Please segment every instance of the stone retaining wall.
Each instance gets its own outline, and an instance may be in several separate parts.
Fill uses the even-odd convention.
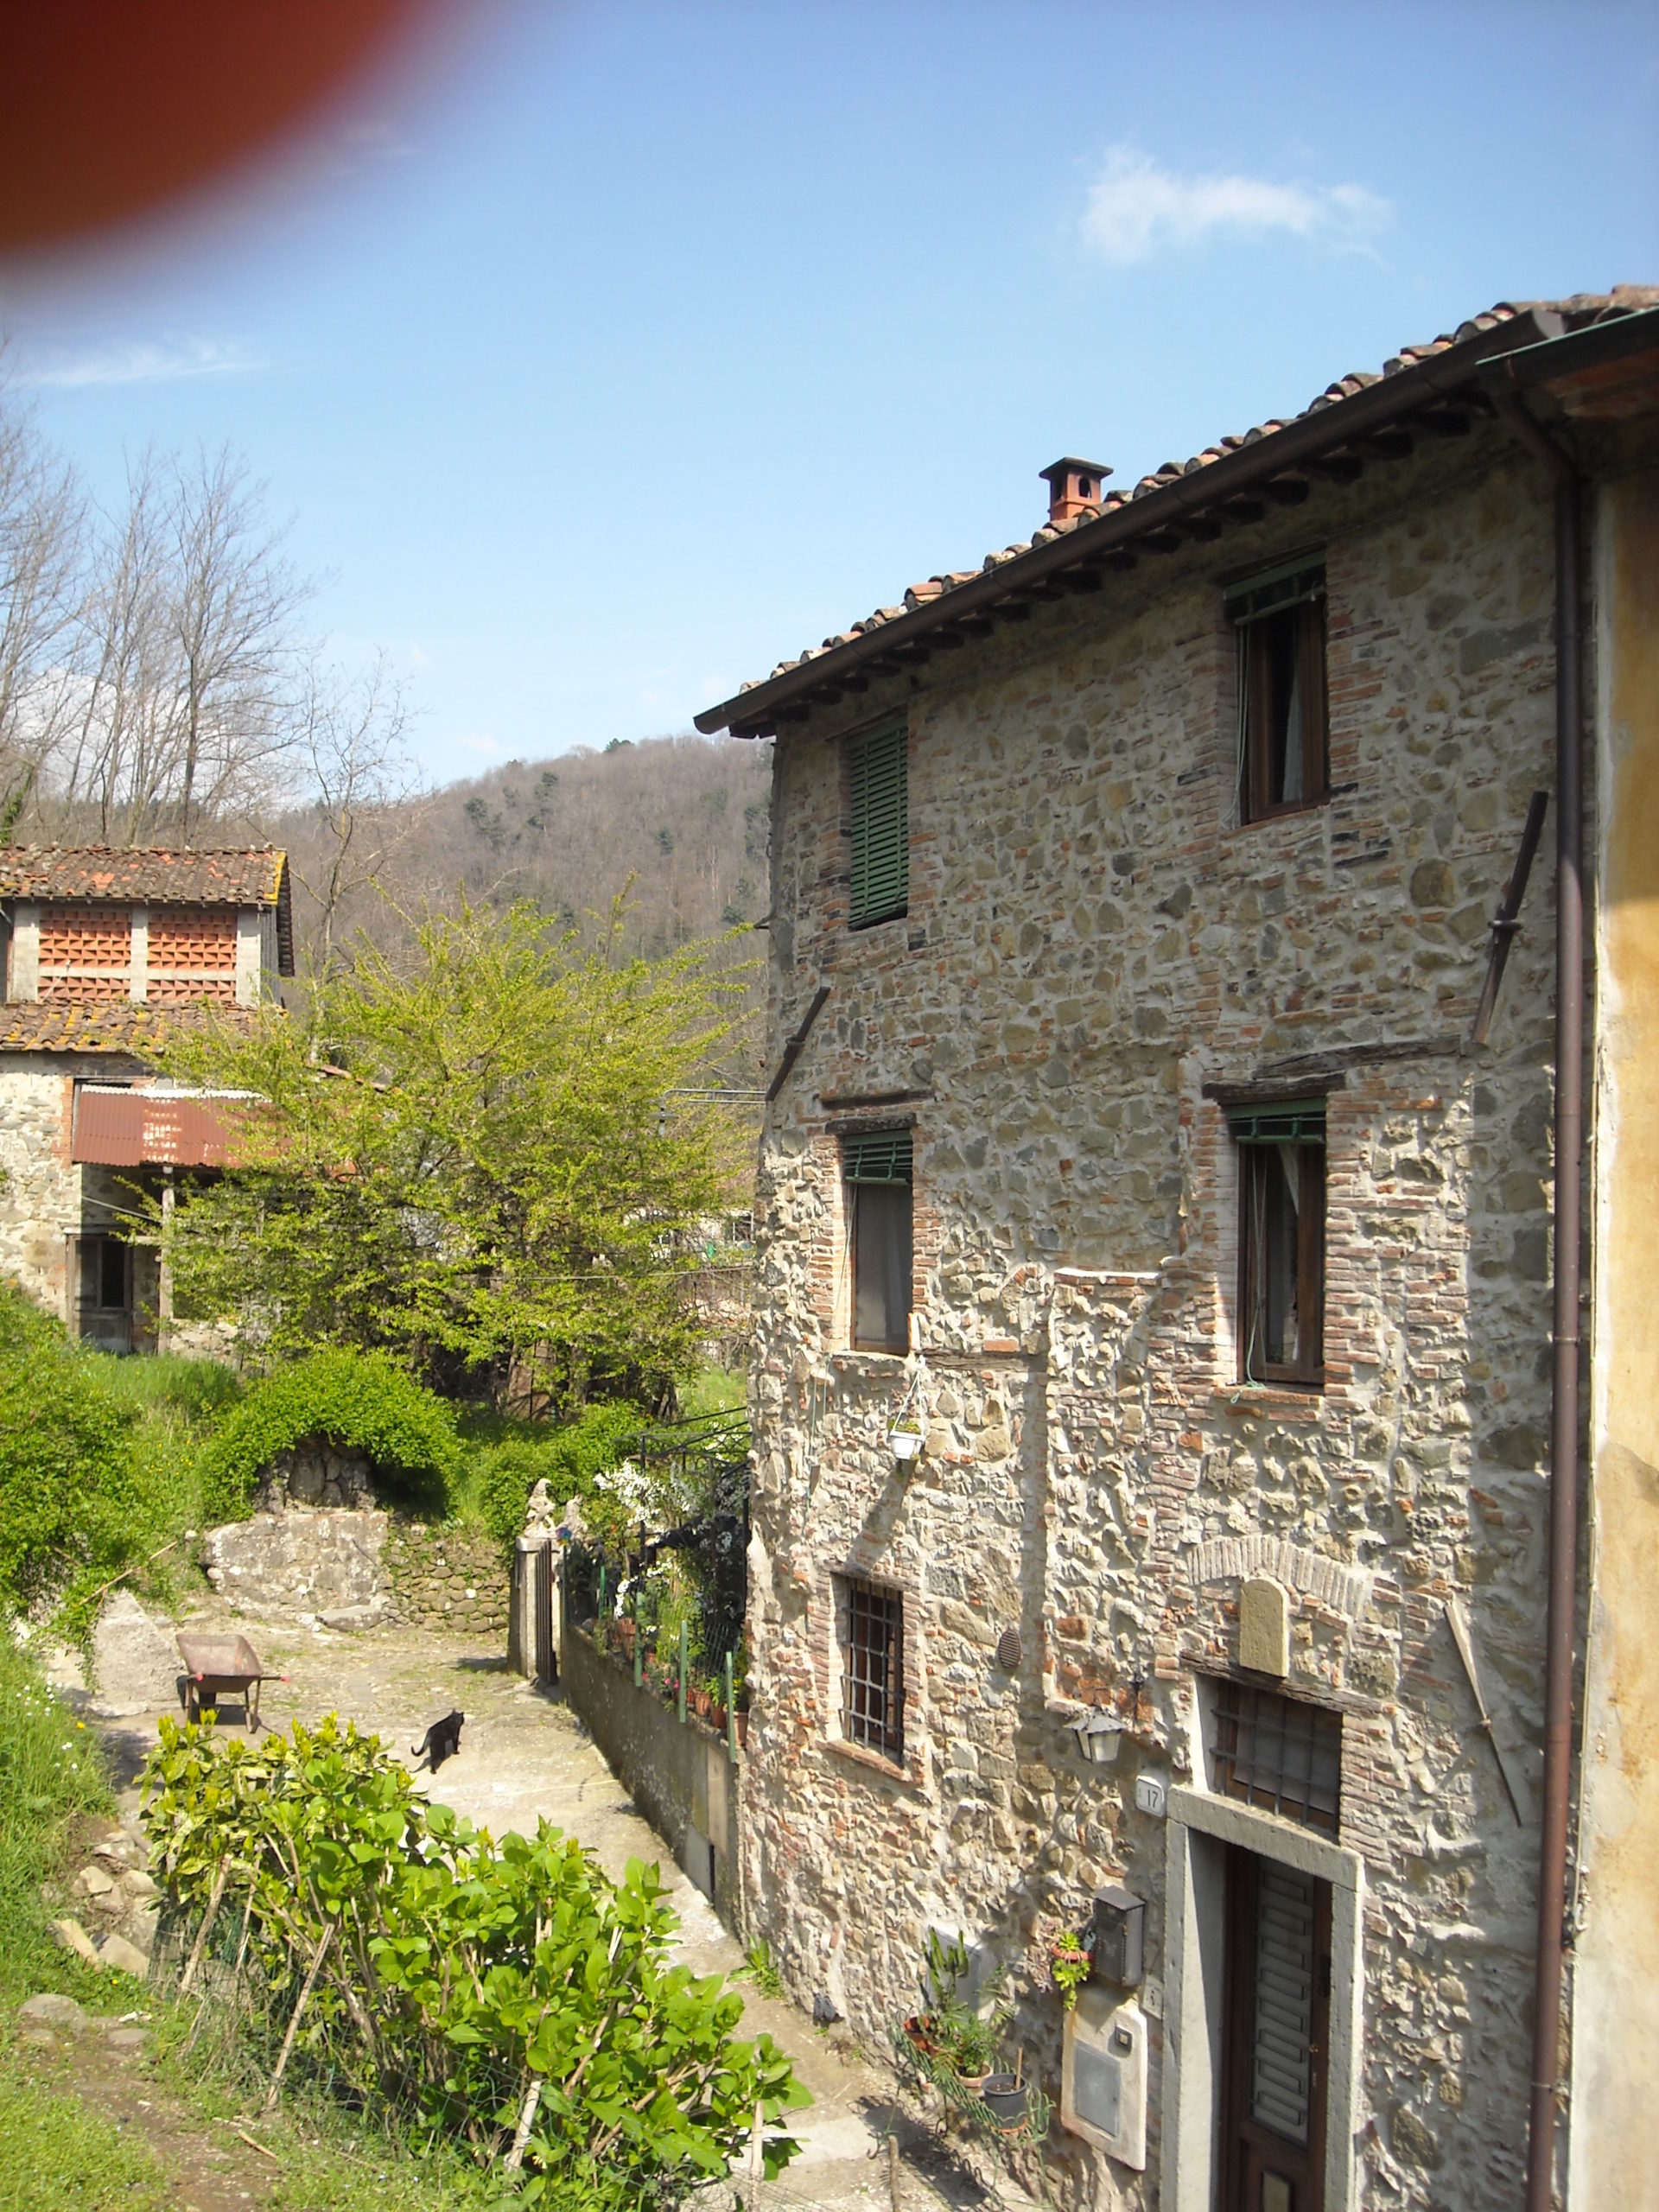
[[[742,1931],[738,1817],[740,1766],[733,1766],[725,1738],[693,1717],[683,1723],[652,1690],[633,1682],[631,1665],[597,1649],[588,1630],[566,1624],[563,1643],[563,1683],[568,1704],[584,1721],[613,1772],[631,1792],[639,1810],[670,1845],[677,1862],[714,1905],[721,1918],[734,1934]]]
[[[393,1520],[388,1529],[383,1556],[384,1584],[397,1617],[408,1624],[450,1634],[465,1634],[496,1639],[505,1652],[509,1611],[509,1561],[504,1548],[489,1536],[416,1522]]]

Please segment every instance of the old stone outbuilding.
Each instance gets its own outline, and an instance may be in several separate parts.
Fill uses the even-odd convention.
[[[1578,2212],[1632,2212],[1652,2200],[1643,2104],[1659,2062],[1659,1698],[1654,1211],[1659,1201],[1659,293],[1633,291],[1493,311],[1119,494],[1076,456],[1052,467],[1048,524],[977,569],[939,575],[699,719],[775,743],[770,1012],[773,1078],[760,1148],[749,1745],[743,1782],[745,1908],[801,1999],[842,2011],[874,2048],[913,2007],[926,1930],[957,1930],[1014,1974],[1016,2046],[1065,2107],[1043,2154],[1066,2202],[1171,2212],[1346,2212],[1363,2204],[1492,2212],[1523,2202],[1528,2159]],[[1097,1967],[1064,2036],[1047,1947],[1092,1922]],[[1586,1100],[1582,1273],[1578,1218],[1576,1084]]]
[[[198,1019],[201,1009],[246,1008],[280,996],[281,981],[295,973],[289,883],[285,855],[271,849],[183,851],[93,847],[0,849],[0,962],[5,985],[0,1015],[0,1269],[79,1335],[113,1352],[154,1351],[168,1327],[158,1248],[133,1234],[142,1191],[167,1200],[178,1176],[216,1171],[224,1163],[224,1135],[211,1103],[157,1077],[145,1050],[162,1025]]]

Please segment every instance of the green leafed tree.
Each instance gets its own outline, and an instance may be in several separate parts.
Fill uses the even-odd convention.
[[[502,912],[467,905],[418,924],[410,952],[396,964],[364,941],[347,967],[317,978],[304,1014],[270,1009],[175,1036],[161,1051],[172,1073],[257,1101],[232,1109],[234,1170],[180,1201],[168,1234],[177,1313],[238,1318],[248,1338],[282,1355],[332,1344],[383,1348],[428,1376],[482,1378],[497,1401],[563,1411],[594,1396],[626,1395],[648,1403],[696,1363],[696,1324],[681,1280],[696,1260],[696,1224],[729,1201],[740,1146],[736,1126],[716,1098],[696,1096],[741,1007],[746,979],[704,946],[658,963],[617,958],[621,909],[601,934],[558,933],[529,905]]]

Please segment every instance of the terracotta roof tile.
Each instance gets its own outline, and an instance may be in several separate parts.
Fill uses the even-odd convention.
[[[1238,434],[1228,435],[1185,461],[1170,461],[1140,480],[1129,493],[1114,488],[1101,503],[1068,523],[1040,528],[1032,538],[987,554],[980,569],[944,573],[908,588],[903,606],[881,607],[849,630],[803,650],[796,658],[778,663],[766,678],[744,682],[740,690],[745,693],[818,658],[871,630],[933,602],[949,592],[1107,512],[1151,495],[1228,454],[1267,440],[1296,422],[1354,396],[1388,378],[1516,318],[1534,306],[1548,309],[1576,327],[1608,313],[1625,314],[1659,303],[1659,288],[1620,285],[1609,294],[1586,294],[1550,302],[1501,302],[1426,343],[1408,346],[1386,362],[1382,371],[1351,371],[1326,386],[1297,416],[1271,419]]]
[[[286,854],[273,849],[179,850],[167,849],[51,846],[0,849],[0,897],[70,900],[103,900],[270,906],[277,905],[286,867]]]
[[[123,1052],[142,1057],[163,1028],[173,1030],[200,1021],[205,1016],[189,1009],[157,1009],[124,1001],[84,1006],[30,1001],[0,1004],[0,1052]],[[213,1008],[213,1019],[247,1021],[252,1017],[247,1011],[219,1007]]]

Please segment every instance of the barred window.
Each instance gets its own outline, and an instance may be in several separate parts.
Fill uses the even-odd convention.
[[[1211,1749],[1211,1783],[1216,1791],[1333,1835],[1338,1834],[1342,1732],[1340,1714],[1241,1682],[1228,1681],[1218,1685],[1214,1712],[1215,1733]]]
[[[841,1724],[844,1739],[899,1764],[904,1757],[903,1707],[903,1613],[900,1592],[849,1577],[840,1585],[846,1613]]]

